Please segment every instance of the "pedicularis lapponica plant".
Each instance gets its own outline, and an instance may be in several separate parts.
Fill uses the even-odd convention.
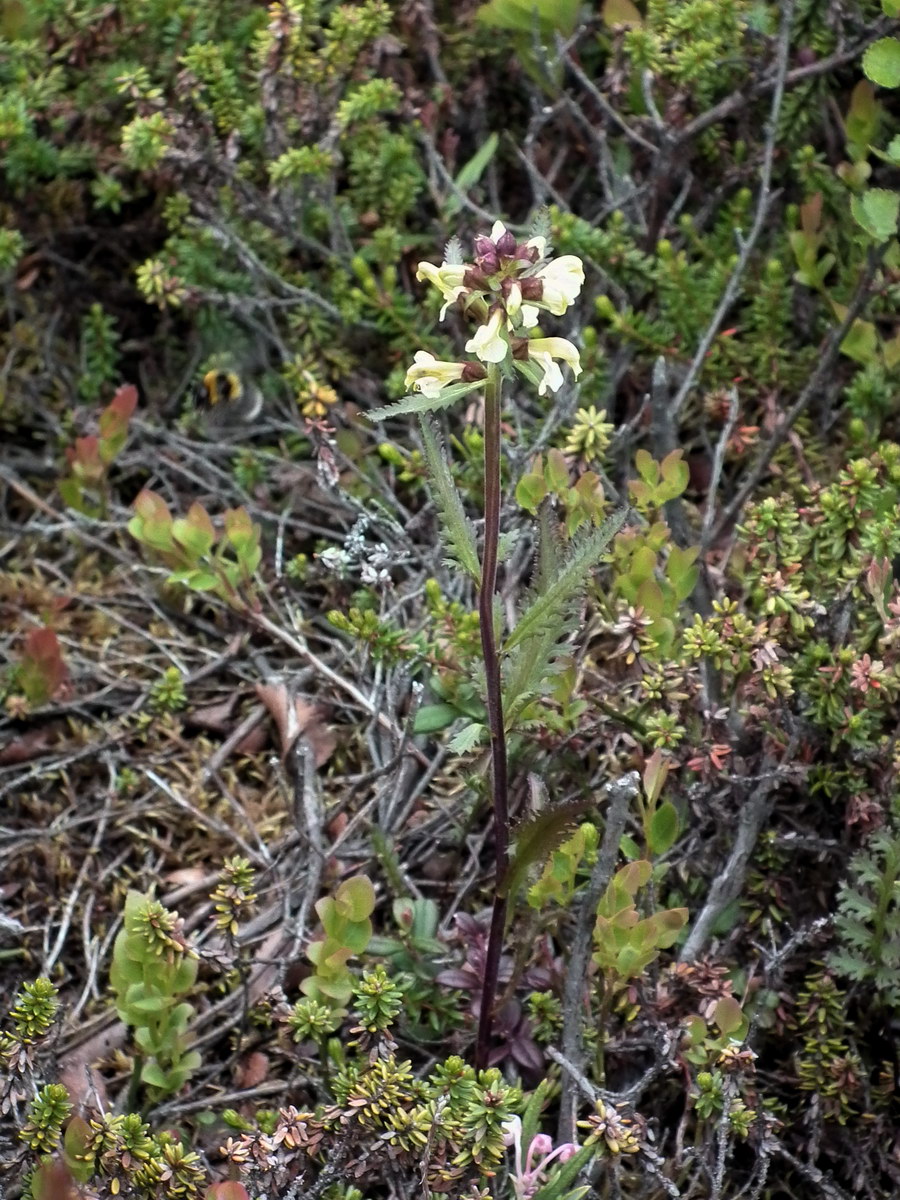
[[[545,336],[538,323],[547,316],[562,316],[579,295],[584,279],[583,263],[574,255],[551,258],[545,229],[522,243],[499,221],[488,235],[475,237],[473,261],[464,261],[461,244],[451,240],[441,266],[421,261],[416,277],[433,285],[443,297],[441,320],[453,305],[476,327],[465,348],[473,357],[460,361],[439,361],[429,352],[419,349],[405,379],[412,396],[371,415],[375,420],[405,413],[425,414],[443,408],[478,390],[484,397],[483,448],[483,539],[479,557],[475,533],[441,452],[437,431],[423,418],[421,428],[429,485],[441,515],[452,560],[476,584],[485,684],[486,730],[490,743],[495,869],[493,906],[481,994],[475,1063],[482,1069],[488,1061],[499,966],[507,915],[510,862],[510,832],[507,736],[531,698],[540,693],[559,654],[574,602],[585,586],[587,575],[625,520],[624,510],[575,542],[563,554],[547,513],[537,532],[538,558],[533,595],[504,637],[496,605],[497,573],[501,539],[501,417],[505,391],[522,379],[543,395],[563,387],[562,362],[576,378],[581,372],[580,355],[573,343],[559,336]],[[476,723],[467,733],[467,745],[476,743],[483,727]]]

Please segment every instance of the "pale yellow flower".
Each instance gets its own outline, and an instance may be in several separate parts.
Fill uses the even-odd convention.
[[[576,378],[582,371],[579,352],[572,342],[560,337],[531,339],[528,343],[528,358],[536,363],[544,373],[538,389],[540,395],[544,395],[549,390],[555,392],[563,385],[563,375],[555,360],[558,359],[568,364]]]
[[[549,262],[536,273],[536,278],[540,279],[543,285],[543,292],[540,303],[554,315],[563,315],[580,293],[584,280],[584,271],[582,261],[575,255],[565,255]]]
[[[405,382],[407,389],[420,393],[430,398],[436,397],[445,386],[459,381],[465,367],[464,363],[440,361],[435,359],[433,355],[423,350],[418,350],[414,357],[414,362],[407,371]]]
[[[498,308],[492,314],[488,322],[478,328],[473,336],[466,344],[466,350],[475,354],[481,361],[491,363],[500,363],[505,359],[509,351],[509,345],[504,335],[505,314]]]
[[[431,263],[423,261],[419,263],[416,275],[417,280],[421,281],[426,280],[438,288],[445,301],[440,314],[440,319],[443,320],[450,305],[454,303],[467,289],[464,284],[464,277],[468,267],[464,264],[442,264],[440,268]]]

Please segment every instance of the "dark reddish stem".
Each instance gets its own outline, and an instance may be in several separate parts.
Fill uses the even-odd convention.
[[[501,494],[500,424],[501,408],[501,379],[499,367],[490,365],[485,386],[484,456],[484,538],[479,603],[480,630],[486,681],[486,702],[491,751],[491,778],[495,855],[495,881],[492,914],[484,968],[475,1059],[476,1069],[484,1069],[488,1063],[507,906],[505,890],[509,858],[508,770],[506,739],[503,718],[500,666],[494,624],[494,598],[496,593]]]

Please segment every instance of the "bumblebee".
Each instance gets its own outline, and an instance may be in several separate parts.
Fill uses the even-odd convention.
[[[259,416],[263,401],[262,394],[256,385],[244,379],[235,370],[211,369],[204,374],[198,388],[197,397],[200,406],[205,409],[209,420],[215,425],[239,425],[251,422]]]

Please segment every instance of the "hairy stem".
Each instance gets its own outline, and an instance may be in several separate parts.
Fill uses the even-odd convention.
[[[484,538],[479,596],[479,620],[486,681],[486,700],[491,751],[491,778],[495,855],[495,884],[491,922],[483,977],[475,1060],[476,1070],[487,1067],[507,906],[505,885],[509,859],[509,830],[507,753],[502,706],[500,666],[494,627],[494,596],[496,591],[501,492],[500,455],[501,376],[498,366],[490,364],[485,385],[484,458]]]

